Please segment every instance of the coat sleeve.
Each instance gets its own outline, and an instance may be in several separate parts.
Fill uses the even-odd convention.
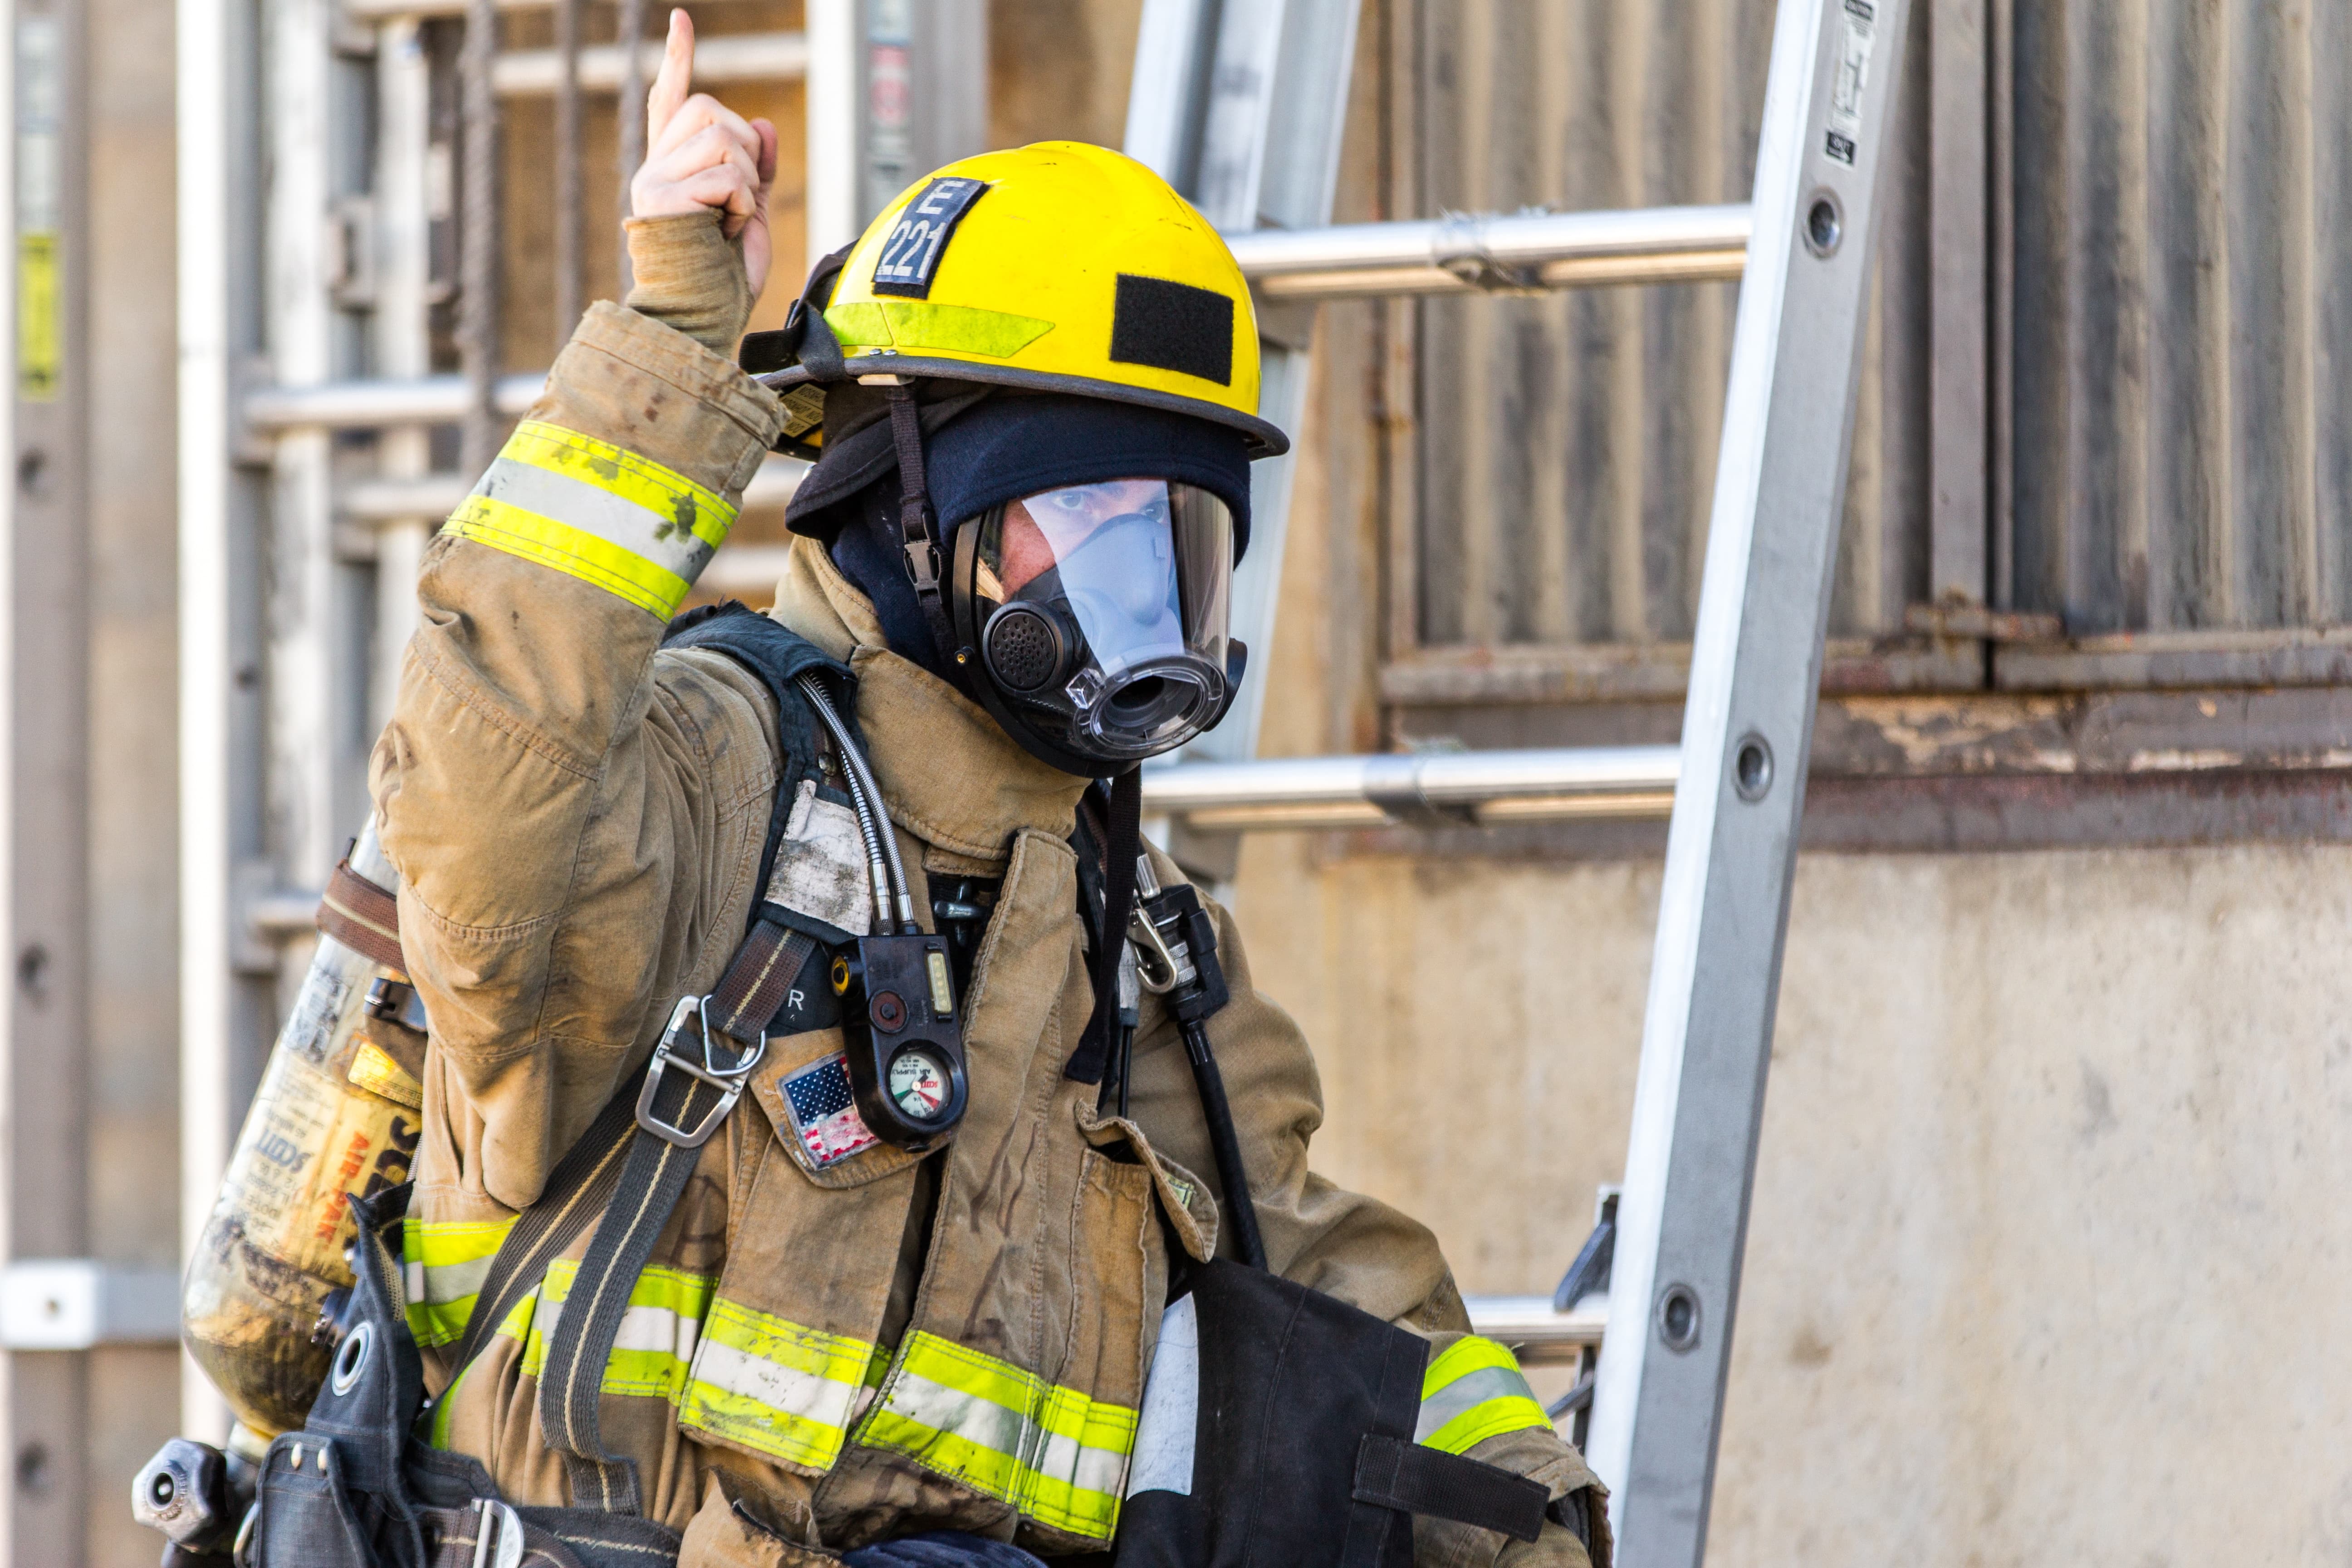
[[[1208,1023],[1209,1038],[1226,1084],[1270,1269],[1421,1334],[1431,1342],[1419,1441],[1537,1479],[1551,1493],[1556,1516],[1538,1542],[1517,1544],[1493,1531],[1434,1520],[1416,1521],[1416,1561],[1426,1568],[1486,1568],[1511,1547],[1509,1568],[1580,1568],[1587,1560],[1607,1568],[1605,1491],[1536,1402],[1508,1348],[1470,1333],[1468,1316],[1435,1237],[1426,1226],[1381,1201],[1339,1188],[1309,1168],[1308,1142],[1323,1120],[1319,1079],[1309,1047],[1293,1020],[1254,986],[1237,928],[1228,913],[1203,897],[1213,916],[1231,1002]],[[1149,998],[1138,1030],[1130,1110],[1154,1147],[1195,1173],[1213,1179],[1214,1161],[1186,1056],[1173,1020]],[[1181,879],[1173,865],[1156,856],[1163,882]],[[1219,1251],[1232,1257],[1231,1226],[1220,1226]]]
[[[420,625],[406,651],[392,719],[372,756],[371,781],[385,849],[401,877],[402,948],[431,1016],[434,1046],[453,1093],[446,1138],[467,1184],[512,1209],[534,1201],[551,1167],[659,1034],[667,996],[716,976],[748,908],[774,773],[772,711],[759,688],[718,656],[656,651],[665,625],[728,530],[776,426],[773,396],[702,345],[632,311],[597,304],[558,360],[542,395],[425,554],[418,584]]]

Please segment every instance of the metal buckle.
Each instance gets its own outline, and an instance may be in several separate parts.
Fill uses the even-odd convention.
[[[639,1128],[677,1147],[696,1150],[709,1140],[740,1098],[747,1078],[763,1058],[766,1041],[763,1035],[732,1067],[719,1068],[711,1058],[711,1031],[707,1016],[708,995],[680,997],[650,1061],[635,1114]],[[663,1072],[671,1067],[722,1090],[721,1101],[691,1131],[662,1121],[652,1110]],[[690,1017],[697,1023],[700,1036],[700,1064],[674,1051]]]

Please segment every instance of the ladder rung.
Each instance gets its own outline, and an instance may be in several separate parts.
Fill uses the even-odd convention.
[[[296,428],[362,428],[457,422],[467,412],[466,383],[459,375],[438,375],[410,380],[359,380],[292,387],[265,386],[247,393],[244,407],[247,423],[258,431],[274,431]],[[536,399],[544,386],[544,374],[501,376],[494,387],[494,401],[499,414],[520,416]]]
[[[1744,267],[1751,218],[1746,205],[1513,215],[1459,215],[1433,220],[1342,226],[1309,230],[1260,230],[1226,237],[1245,274],[1264,298],[1309,300],[1478,291],[1521,291],[1622,284],[1736,279]]]
[[[1371,827],[1392,824],[1433,826],[1490,826],[1517,821],[1604,816],[1655,817],[1669,815],[1678,768],[1678,750],[1671,745],[1337,756],[1230,763],[1187,763],[1144,770],[1143,809],[1147,815],[1178,816],[1199,830],[1300,829]]]
[[[1735,278],[1743,267],[1750,212],[1744,205],[1454,218],[1423,222],[1348,226],[1301,231],[1260,231],[1228,237],[1247,277],[1269,299],[1312,299]],[[257,429],[363,427],[457,421],[465,416],[465,388],[459,376],[436,376],[404,382],[362,381],[257,390],[247,398],[247,418]],[[496,396],[500,413],[519,416],[538,395],[543,376],[502,377]]]
[[[1588,1298],[1599,1305],[1566,1312],[1556,1311],[1549,1296],[1471,1296],[1465,1299],[1475,1332],[1513,1347],[1522,1365],[1560,1364],[1576,1363],[1585,1349],[1600,1345],[1608,1315],[1604,1298]]]
[[[796,80],[806,76],[809,56],[805,35],[796,32],[711,36],[697,41],[693,81],[701,86]],[[493,67],[493,85],[499,95],[517,97],[553,95],[559,89],[562,59],[553,48],[500,53]],[[578,60],[582,89],[603,93],[619,89],[625,56],[616,45],[582,48]],[[649,82],[660,61],[660,43],[648,39],[641,47],[641,68]]]
[[[343,0],[342,11],[346,16],[355,21],[376,22],[406,16],[423,18],[463,16],[467,8],[466,0]],[[495,0],[500,11],[550,9],[554,0]]]

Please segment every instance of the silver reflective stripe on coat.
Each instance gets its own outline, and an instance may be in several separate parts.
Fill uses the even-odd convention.
[[[677,521],[577,479],[502,456],[492,462],[472,492],[595,535],[660,567],[687,583],[694,583],[718,547]]]
[[[1152,1490],[1191,1496],[1194,1468],[1200,1374],[1197,1312],[1194,1298],[1188,1293],[1165,1310],[1156,1351],[1141,1404],[1134,1458],[1126,1491],[1128,1497]]]

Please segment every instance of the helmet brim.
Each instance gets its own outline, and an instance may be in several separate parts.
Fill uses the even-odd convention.
[[[985,364],[960,359],[893,353],[856,357],[845,362],[853,376],[881,375],[955,380],[1106,399],[1189,416],[1239,430],[1244,436],[1251,460],[1284,456],[1292,445],[1284,431],[1270,422],[1206,400],[1104,382],[1090,377]],[[754,379],[778,393],[816,380],[803,366],[756,375]]]

